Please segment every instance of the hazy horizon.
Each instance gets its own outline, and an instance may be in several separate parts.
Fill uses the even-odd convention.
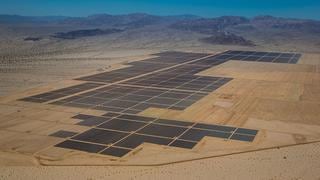
[[[249,19],[261,16],[269,16],[277,18],[292,19],[303,20],[307,20],[320,21],[320,18],[318,19],[313,18],[293,17],[276,16],[268,14],[258,14],[254,16],[249,16],[235,15],[237,14],[231,15],[227,15],[229,14],[223,15],[207,17],[193,14],[179,14],[169,15],[171,14],[165,15],[160,15],[142,12],[134,12],[123,14],[114,14],[103,12],[101,13],[92,14],[81,16],[76,16],[56,15],[34,15],[14,14],[0,14],[0,16],[17,16],[24,17],[47,18],[45,17],[51,18],[49,17],[55,18],[53,17],[60,18],[83,18],[98,15],[109,15],[114,16],[121,15],[140,14],[145,14],[150,15],[163,17],[178,16],[194,16],[200,18],[217,18],[225,16],[243,17]]]
[[[268,15],[287,18],[315,19],[320,20],[320,2],[309,0],[302,1],[294,0],[286,0],[279,2],[275,0],[271,0],[266,2],[262,2],[257,0],[252,1],[246,0],[233,0],[225,1],[219,0],[214,2],[207,0],[170,0],[172,1],[166,0],[141,0],[133,1],[127,0],[111,1],[93,0],[89,1],[81,0],[70,0],[66,1],[60,0],[29,0],[28,3],[21,3],[21,0],[1,0],[2,4],[0,8],[0,14],[31,16],[61,16],[82,17],[97,14],[108,14],[117,15],[121,14],[142,13],[165,16],[178,15],[185,15],[183,14],[194,15],[204,17],[215,17],[227,15],[234,16],[254,17],[260,15]]]

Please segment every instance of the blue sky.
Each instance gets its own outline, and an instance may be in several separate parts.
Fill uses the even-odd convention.
[[[225,15],[238,15],[251,17],[258,15],[269,15],[285,17],[291,17],[315,19],[320,19],[320,0],[264,0],[266,1],[260,0],[0,0],[1,4],[0,9],[0,14],[38,15],[42,16],[49,15],[80,16],[87,16],[87,15],[104,13],[113,14],[124,14],[137,12],[141,12],[160,15],[192,14],[207,17],[213,17]]]

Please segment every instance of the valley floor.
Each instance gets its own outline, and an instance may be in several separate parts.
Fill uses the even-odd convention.
[[[41,154],[42,162],[28,153],[17,153],[1,149],[11,149],[11,145],[0,147],[0,180],[5,179],[55,179],[63,177],[65,179],[225,179],[320,179],[320,167],[319,116],[319,74],[320,54],[305,54],[298,64],[290,65],[275,64],[235,61],[231,61],[200,73],[205,76],[217,76],[234,77],[235,81],[216,94],[214,93],[200,105],[195,105],[198,111],[201,105],[206,105],[211,113],[206,120],[221,124],[253,127],[262,131],[254,145],[248,145],[234,144],[229,146],[226,142],[214,141],[205,141],[201,145],[218,152],[211,157],[201,157],[197,159],[170,163],[163,165],[132,165],[122,164],[90,166],[76,166],[68,165],[82,160],[82,153],[64,161],[64,153],[71,153],[66,151],[60,154],[55,149]],[[149,58],[149,54],[155,53],[166,49],[129,49],[123,50],[82,52],[58,55],[47,58],[36,57],[17,63],[9,63],[0,67],[0,103],[0,129],[0,144],[10,138],[16,138],[16,133],[30,133],[24,129],[42,129],[36,126],[24,124],[20,127],[19,122],[29,118],[47,118],[44,123],[46,128],[49,123],[62,123],[48,119],[60,117],[71,120],[56,112],[61,110],[62,114],[74,114],[79,112],[63,112],[63,108],[55,109],[48,105],[48,110],[38,105],[33,106],[16,101],[16,94],[24,95],[37,92],[27,89],[40,89],[39,93],[47,90],[41,86],[47,85],[54,89],[68,84],[51,85],[58,82],[87,74],[103,72],[113,68],[121,67],[121,63]],[[33,151],[34,146],[23,143],[19,137],[13,151]],[[199,48],[180,48],[175,50],[198,52],[221,52],[228,47],[221,47],[214,50],[206,50]],[[136,163],[144,154],[137,153],[132,162]],[[188,117],[191,113],[180,116],[173,112],[171,117]],[[150,153],[146,162],[158,157]],[[13,120],[10,125],[4,117],[9,117]],[[95,162],[95,159],[88,155],[89,162]],[[26,142],[35,142],[32,138],[26,138]],[[173,156],[166,156],[169,161],[177,157]],[[240,147],[241,152],[234,151],[234,147]],[[219,155],[219,152],[230,152],[232,153]],[[63,157],[49,157],[49,154]],[[49,127],[43,131],[53,131]],[[22,114],[18,116],[13,112],[18,112]],[[150,146],[151,150],[159,148]],[[228,119],[225,123],[220,119]],[[67,122],[73,126],[74,122]],[[162,111],[149,111],[157,113]],[[31,113],[36,110],[35,114]]]

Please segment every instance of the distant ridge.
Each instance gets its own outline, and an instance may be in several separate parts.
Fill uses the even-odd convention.
[[[213,18],[203,18],[199,19],[189,20],[180,21],[170,26],[173,28],[183,30],[199,32],[199,33],[212,34],[212,33],[224,31],[227,27],[234,26],[241,24],[246,24],[250,22],[250,20],[244,17],[232,16],[221,16],[223,17]]]
[[[107,35],[110,37],[114,34],[118,34],[117,38],[127,41],[131,39],[145,39],[158,41],[169,37],[178,40],[184,37],[188,36],[196,38],[199,42],[212,44],[248,46],[259,45],[256,41],[258,39],[265,41],[271,41],[273,36],[275,40],[289,40],[296,37],[320,36],[320,21],[313,20],[275,17],[266,15],[250,18],[239,16],[224,16],[213,18],[205,18],[188,14],[184,15],[160,16],[143,13],[134,13],[130,14],[117,15],[103,14],[97,14],[84,17],[47,16],[41,17],[10,15],[0,15],[0,24],[16,26],[27,25],[31,28],[29,32],[33,33],[35,29],[48,28],[37,34],[26,34],[24,29],[20,29],[26,35],[22,38],[26,41],[41,41],[47,39],[63,39],[67,40],[95,36],[102,36]],[[316,38],[311,38],[316,41],[312,44],[318,43]],[[41,37],[41,39],[33,38],[35,37]]]
[[[142,27],[146,25],[150,25],[160,23],[171,23],[182,20],[192,20],[200,18],[200,17],[192,15],[187,15],[165,16],[160,16],[152,15],[144,13],[135,13],[131,14],[119,15],[101,14],[97,14],[86,17],[67,18],[59,22],[61,24],[68,24],[86,26],[100,26],[104,25],[113,26],[121,26],[138,27]]]
[[[104,30],[98,29],[88,29],[84,30],[79,30],[67,32],[61,32],[57,33],[51,37],[63,39],[75,39],[83,37],[95,36],[100,35],[104,35],[116,33],[122,32],[124,30],[116,29],[108,29]]]
[[[93,26],[97,27],[102,26],[109,26],[128,28],[137,28],[157,24],[167,24],[172,28],[208,34],[224,31],[227,28],[242,25],[249,25],[257,27],[263,27],[288,30],[307,31],[305,32],[320,33],[320,21],[305,19],[283,18],[266,15],[249,18],[238,16],[224,16],[213,18],[204,18],[193,15],[187,15],[159,16],[142,13],[133,13],[131,14],[118,15],[102,14],[97,14],[84,17],[47,16],[31,16],[9,15],[0,15],[0,23],[5,24],[13,24],[30,23],[35,24],[40,23],[52,23],[56,25],[67,26]]]

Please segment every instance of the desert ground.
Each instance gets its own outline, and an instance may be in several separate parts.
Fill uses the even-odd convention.
[[[319,155],[320,150],[319,137],[319,73],[320,55],[316,53],[303,53],[297,64],[291,64],[235,61],[232,60],[198,73],[202,76],[213,76],[235,78],[231,81],[184,111],[165,111],[160,108],[149,108],[139,114],[149,117],[159,117],[187,121],[193,121],[256,129],[260,130],[254,141],[250,143],[224,140],[206,137],[192,150],[173,149],[147,143],[143,144],[136,152],[119,159],[107,156],[103,157],[88,153],[66,150],[51,146],[61,141],[61,139],[47,136],[58,129],[72,130],[78,132],[87,131],[87,127],[77,126],[78,120],[69,118],[79,113],[84,113],[101,116],[104,112],[79,108],[61,107],[48,104],[41,104],[19,101],[18,99],[48,91],[58,89],[79,83],[75,78],[124,68],[123,63],[139,61],[153,57],[153,53],[161,52],[167,49],[124,50],[81,52],[54,56],[50,59],[45,58],[31,59],[4,66],[1,78],[1,140],[1,179],[54,179],[58,176],[67,178],[90,179],[201,179],[275,179],[319,179]],[[197,48],[176,48],[180,51],[208,53],[213,55],[224,51],[225,46],[219,46],[213,50]]]
[[[160,166],[70,166],[54,167],[50,166],[32,167],[27,166],[3,167],[1,169],[2,173],[0,178],[5,179],[55,179],[59,178],[82,179],[165,179],[253,179],[318,179],[319,175],[319,143],[311,143],[302,145],[251,152],[229,155],[173,164]]]
[[[317,21],[284,19],[265,16],[248,20],[237,17],[226,17],[210,19],[182,19],[184,23],[180,23],[181,17],[157,17],[141,14],[124,16],[124,23],[119,25],[99,25],[105,17],[108,21],[120,17],[104,15],[77,19],[65,19],[61,22],[37,23],[32,22],[13,24],[0,22],[0,179],[163,179],[316,179],[320,179],[320,93],[320,41]],[[198,141],[185,141],[196,145],[191,148],[172,147],[171,144],[163,145],[145,142],[134,148],[120,148],[131,151],[120,157],[98,153],[85,152],[70,148],[61,148],[56,145],[68,140],[94,145],[113,148],[113,144],[85,141],[73,138],[93,129],[99,129],[98,125],[83,125],[84,121],[73,117],[85,114],[100,119],[109,111],[81,106],[65,106],[59,102],[63,97],[43,102],[30,102],[22,99],[85,83],[100,84],[92,91],[120,84],[130,89],[155,88],[137,84],[126,84],[126,79],[113,82],[97,82],[93,79],[81,79],[128,68],[132,64],[158,57],[154,54],[170,51],[194,53],[204,53],[201,57],[191,59],[190,62],[199,62],[229,50],[298,53],[302,55],[296,63],[282,63],[247,61],[232,59],[205,69],[191,75],[209,78],[219,77],[228,82],[209,92],[185,109],[176,110],[158,107],[149,107],[136,114],[142,117],[172,120],[193,125],[188,130],[199,124],[223,126],[223,128],[236,128],[228,138],[206,136]],[[58,32],[74,32],[74,30],[115,28],[126,29],[119,33],[67,39],[51,37]],[[223,31],[237,35],[236,42],[222,35],[227,44],[206,43],[200,40],[217,34],[211,30],[229,21]],[[189,62],[183,62],[138,75],[144,77],[151,76],[155,73],[172,69],[177,70]],[[239,129],[258,133],[246,135],[253,139],[231,139]],[[77,133],[75,137],[59,137],[51,135],[62,130]],[[239,45],[237,41],[254,42],[254,46]],[[24,40],[29,37],[40,37],[39,41]],[[81,96],[82,92],[77,92],[66,97]],[[189,91],[179,89],[180,93]],[[132,22],[126,22],[132,16]],[[180,136],[171,138],[178,140]],[[201,132],[208,131],[200,128]],[[85,92],[90,93],[91,89]]]

